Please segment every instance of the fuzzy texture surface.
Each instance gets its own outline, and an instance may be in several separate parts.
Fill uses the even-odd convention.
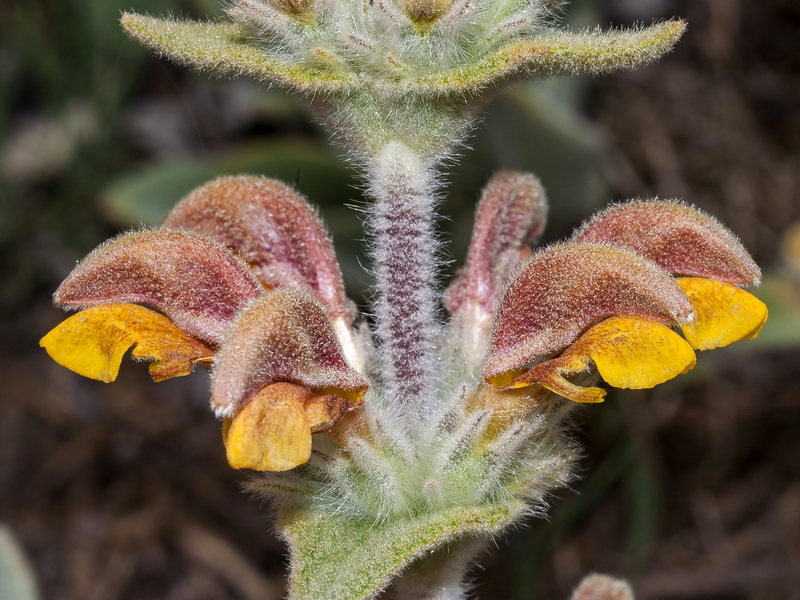
[[[549,26],[552,16],[545,2],[510,0],[494,3],[471,0],[456,0],[444,11],[434,8],[440,16],[421,27],[399,2],[380,0],[363,6],[355,2],[317,1],[300,11],[258,0],[238,0],[227,10],[235,23],[205,23],[160,19],[130,13],[123,15],[121,22],[128,34],[157,52],[177,62],[218,74],[245,75],[307,93],[346,94],[366,85],[378,91],[430,96],[474,94],[502,82],[532,75],[595,74],[647,64],[670,51],[685,29],[683,21],[672,21],[645,28],[616,31],[567,32]]]
[[[435,196],[433,178],[429,165],[424,164],[409,148],[398,142],[387,146],[374,165],[371,179],[370,192],[376,201],[368,223],[375,241],[373,251],[373,269],[377,282],[375,310],[377,325],[376,332],[381,345],[381,365],[391,403],[408,404],[424,412],[427,400],[433,393],[433,379],[437,371],[436,342],[440,329],[438,315],[436,285],[438,266],[438,247],[433,229]]]
[[[477,303],[484,312],[491,313],[494,309],[507,278],[522,258],[531,253],[529,246],[540,236],[546,225],[547,205],[545,193],[540,181],[530,173],[502,172],[493,176],[483,191],[477,208],[474,227],[464,268],[447,290],[444,299],[445,305],[451,314],[459,313],[466,304]]]
[[[692,306],[672,277],[653,263],[632,252],[606,245],[585,243],[567,243],[546,248],[520,266],[508,284],[497,310],[489,355],[483,369],[483,376],[488,378],[519,368],[527,362],[562,350],[570,344],[588,327],[603,318],[614,315],[633,315],[670,325],[686,323],[692,316]]]
[[[65,307],[79,307],[122,302],[146,303],[162,311],[180,328],[194,337],[216,345],[220,343],[235,315],[263,292],[263,288],[244,262],[237,258],[219,243],[204,235],[178,230],[154,229],[120,235],[100,246],[79,263],[54,294],[54,302]]]
[[[757,285],[761,278],[761,271],[735,235],[712,217],[694,208],[678,202],[646,201],[634,201],[613,206],[597,214],[576,231],[572,239],[576,241],[606,243],[629,249],[651,260],[672,274],[690,275],[740,285]]]
[[[332,243],[323,224],[315,210],[302,196],[283,183],[263,177],[245,176],[219,178],[196,189],[174,207],[164,222],[165,227],[190,229],[202,233],[239,252],[240,256],[250,265],[258,279],[269,289],[284,285],[292,285],[314,295],[326,308],[331,318],[349,316],[352,311],[345,295],[341,272]]]
[[[280,382],[290,382],[324,393],[329,391],[348,398],[354,405],[360,404],[368,383],[347,364],[334,330],[322,306],[311,296],[293,288],[282,288],[265,294],[251,304],[236,317],[217,356],[212,391],[212,407],[219,416],[228,416],[248,401],[251,396],[269,384]]]

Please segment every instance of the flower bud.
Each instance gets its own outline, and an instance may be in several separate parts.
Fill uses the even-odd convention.
[[[489,182],[483,192],[477,208],[474,226],[465,267],[448,289],[445,296],[445,305],[452,314],[459,312],[467,303],[478,303],[486,313],[492,313],[508,276],[523,258],[532,254],[528,244],[537,239],[545,227],[547,212],[547,203],[544,191],[538,179],[529,174],[508,171],[496,174]]]
[[[453,4],[453,0],[401,0],[401,4],[410,18],[419,25],[424,25],[431,24],[445,14]]]

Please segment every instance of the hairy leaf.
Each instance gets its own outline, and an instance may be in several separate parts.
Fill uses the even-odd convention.
[[[278,530],[288,542],[291,550],[291,567],[289,597],[293,600],[367,600],[376,597],[385,586],[416,559],[424,559],[430,552],[462,539],[476,536],[486,538],[497,534],[525,511],[524,505],[514,502],[506,504],[488,504],[477,507],[461,507],[442,512],[377,523],[372,520],[361,521],[343,516],[302,509],[286,509],[279,517]]]
[[[454,72],[448,72],[420,78],[410,88],[419,93],[466,93],[475,91],[498,82],[530,76],[548,76],[570,74],[584,74],[593,75],[623,69],[631,69],[652,62],[670,51],[686,29],[684,21],[668,21],[645,28],[611,31],[596,30],[583,33],[553,30],[535,38],[516,41],[504,48],[491,54],[476,64]]]
[[[125,12],[120,22],[129,35],[158,53],[171,59],[180,64],[191,66],[202,71],[209,71],[216,75],[249,76],[266,83],[275,83],[302,91],[343,91],[354,85],[349,74],[303,65],[289,64],[269,55],[237,24],[221,22],[198,22],[156,18]]]

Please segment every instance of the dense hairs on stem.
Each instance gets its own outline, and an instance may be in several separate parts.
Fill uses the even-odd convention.
[[[369,222],[373,238],[373,267],[376,284],[375,318],[378,337],[380,342],[381,364],[389,397],[403,404],[423,409],[433,396],[434,378],[437,370],[435,341],[439,332],[436,286],[438,244],[434,231],[435,184],[432,167],[419,159],[411,149],[399,142],[389,142],[378,155],[375,163],[370,166],[369,191],[375,202]]]

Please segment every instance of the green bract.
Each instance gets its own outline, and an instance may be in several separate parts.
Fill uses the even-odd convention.
[[[470,0],[414,2],[408,11],[403,3],[386,0],[359,2],[322,0],[312,3],[269,2],[257,0],[238,0],[227,10],[233,22],[189,22],[126,14],[121,21],[128,34],[174,61],[219,75],[254,77],[262,82],[280,85],[311,97],[320,114],[361,159],[368,160],[391,141],[399,141],[429,160],[436,160],[464,135],[483,96],[506,83],[525,77],[583,73],[594,74],[647,64],[671,49],[686,27],[682,21],[670,21],[645,28],[615,31],[568,32],[550,25],[550,13],[542,0]]]
[[[311,24],[293,23],[299,45],[291,54],[243,23],[192,22],[156,18],[130,13],[122,16],[122,25],[131,36],[172,60],[218,75],[247,76],[308,93],[347,94],[369,87],[387,94],[398,93],[438,97],[476,94],[491,86],[530,76],[548,76],[566,74],[598,74],[619,69],[632,68],[651,62],[670,50],[686,29],[683,21],[669,21],[644,28],[625,30],[573,32],[547,27],[533,29],[530,36],[516,32],[500,42],[484,40],[480,48],[445,42],[444,23],[430,31],[419,32],[408,19],[406,36],[398,41],[400,48],[374,47],[354,34],[342,33],[343,41],[337,39],[338,30],[324,36],[329,20],[323,19]],[[421,52],[404,52],[405,45],[420,46]],[[342,2],[341,7],[362,6]],[[364,56],[355,52],[363,44]],[[487,36],[492,30],[486,26],[484,32]],[[447,60],[447,50],[454,56]]]

